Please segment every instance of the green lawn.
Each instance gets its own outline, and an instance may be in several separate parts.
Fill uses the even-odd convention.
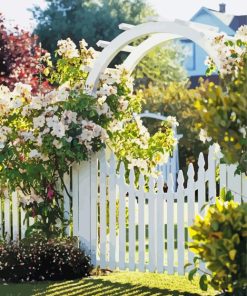
[[[216,294],[212,291],[206,293],[202,292],[198,287],[197,283],[190,283],[185,276],[173,276],[150,273],[130,272],[118,272],[105,276],[96,276],[80,280],[51,283],[29,284],[20,284],[0,285],[0,296],[27,296],[31,295],[40,296],[62,296],[69,295],[77,296],[81,295],[94,296],[106,296],[110,295],[121,296],[129,295],[131,296],[148,295],[152,296],[165,295],[183,296],[214,295]]]

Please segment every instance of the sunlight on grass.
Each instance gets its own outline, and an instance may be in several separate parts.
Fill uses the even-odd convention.
[[[197,282],[190,283],[186,277],[182,276],[150,273],[130,272],[116,272],[106,276],[97,276],[79,280],[58,282],[54,283],[22,284],[0,285],[0,295],[3,296],[11,295],[26,296],[32,295],[33,296],[78,296],[82,295],[93,296],[104,296],[108,295],[123,296],[127,295],[130,296],[154,296],[159,295],[184,296],[215,295],[212,290],[206,293],[199,290]]]

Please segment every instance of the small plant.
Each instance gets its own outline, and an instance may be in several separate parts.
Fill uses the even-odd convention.
[[[193,225],[189,229],[191,237],[193,241],[190,245],[190,249],[198,256],[194,258],[194,263],[195,267],[189,272],[189,279],[192,280],[194,276],[198,271],[203,273],[200,278],[200,288],[206,291],[209,283],[214,289],[222,292],[226,295],[246,295],[247,281],[247,205],[246,203],[239,204],[233,201],[233,195],[229,192],[221,191],[221,196],[216,199],[216,203],[209,207],[204,218],[197,216]],[[204,261],[209,272],[203,271],[199,266],[199,261]]]
[[[85,255],[84,251],[80,250],[76,239],[62,239],[48,240],[42,237],[34,237],[31,239],[24,239],[18,242],[17,241],[11,242],[5,242],[0,245],[0,281],[7,282],[20,282],[33,281],[74,279],[82,277],[88,276],[92,269],[92,265],[90,263],[90,258]]]

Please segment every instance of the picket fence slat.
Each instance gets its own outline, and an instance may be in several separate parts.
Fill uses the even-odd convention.
[[[74,236],[78,236],[79,234],[79,165],[74,165],[72,169],[72,194],[73,200],[72,205],[73,223],[73,234]]]
[[[154,272],[156,267],[156,228],[155,217],[157,216],[155,212],[156,197],[154,194],[154,188],[155,182],[152,176],[151,176],[149,180],[149,184],[148,203],[148,220],[149,226],[148,230],[149,240],[149,266],[148,268],[150,272]]]
[[[168,274],[173,274],[174,272],[174,202],[173,179],[171,174],[169,174],[168,179],[168,183],[167,202],[167,268]]]
[[[21,217],[21,238],[24,238],[25,236],[25,235],[27,228],[27,220],[25,219],[26,215],[26,214],[25,210],[21,207],[20,211]]]
[[[234,194],[235,201],[240,202],[241,202],[241,191],[238,192],[238,189],[241,188],[241,175],[239,174],[235,174],[237,167],[237,165],[229,165],[227,168],[227,187],[228,187],[227,189],[232,191]]]
[[[67,220],[71,219],[70,218],[70,199],[64,187],[63,193],[64,201],[63,205],[64,209],[64,218]],[[65,174],[64,179],[64,184],[66,188],[67,189],[69,194],[71,194],[70,189],[70,174]],[[65,233],[68,235],[70,235],[70,229],[69,225],[68,225],[65,230]]]
[[[19,204],[17,192],[16,191],[12,193],[12,217],[13,225],[12,223],[13,229],[13,239],[15,240],[19,239]]]
[[[125,173],[125,169],[123,161],[120,166],[118,184],[119,182],[119,269],[124,271],[125,267],[126,245],[126,199],[126,194]]]
[[[128,227],[129,231],[129,270],[131,271],[135,270],[135,244],[136,240],[135,225],[135,174],[133,168],[130,170],[129,181],[130,181],[128,189],[129,195],[129,205],[128,203],[129,211],[129,223]]]
[[[144,272],[145,270],[145,193],[144,189],[145,183],[144,176],[141,174],[139,178],[139,185],[138,204],[138,258],[139,262],[138,267],[139,271]]]
[[[189,164],[188,173],[188,196],[188,227],[190,227],[193,223],[193,222],[195,215],[195,199],[194,176],[195,175],[194,168],[192,163]],[[188,258],[189,262],[193,262],[194,254],[189,249]],[[189,235],[188,240],[188,242],[191,242],[191,239]]]
[[[10,238],[11,236],[11,232],[10,215],[10,199],[9,192],[7,196],[5,196],[4,203],[4,224],[5,234],[7,238]]]
[[[164,219],[164,191],[163,193],[164,180],[162,175],[160,175],[158,179],[157,189],[158,189],[156,205],[156,215],[154,218],[156,217],[157,229],[156,235],[157,241],[157,272],[162,273],[164,270]]]
[[[106,179],[106,175],[107,165],[104,151],[101,155],[100,162],[100,265],[102,268],[106,268],[106,255],[107,235],[107,230],[106,225],[107,221],[106,216],[107,215],[106,210],[107,212],[106,203],[106,184],[107,180]]]
[[[226,164],[220,164],[219,169],[220,167],[220,190],[226,187],[227,185],[227,168]]]
[[[198,163],[198,213],[200,216],[204,216],[205,212],[206,196],[206,189],[205,182],[206,184],[205,167],[205,161],[204,157],[202,153],[200,153]],[[205,264],[201,261],[200,261],[199,265],[202,270],[205,270]]]
[[[243,172],[242,176],[241,185],[241,193],[242,201],[247,202],[247,177]]]
[[[205,178],[205,162],[204,157],[202,153],[200,153],[198,163],[198,202],[198,213],[203,216],[205,211],[203,208],[206,202],[206,197]]]
[[[97,154],[92,156],[91,161],[90,173],[91,191],[91,222],[90,220],[91,225],[90,232],[91,236],[90,243],[90,255],[92,264],[96,265],[97,261],[97,241],[98,237],[97,233],[98,223],[98,212],[97,208],[98,196],[98,159]]]
[[[183,275],[184,273],[184,263],[185,265],[184,258],[185,241],[184,232],[184,178],[183,173],[180,169],[177,181],[178,181],[177,198],[177,239],[178,259],[178,274]]]
[[[208,162],[208,183],[209,201],[210,203],[214,203],[216,194],[216,162],[215,149],[215,145],[213,145],[209,147]]]
[[[115,158],[113,154],[111,154],[110,164],[109,179],[109,227],[110,235],[109,240],[110,244],[109,249],[109,265],[110,269],[115,269],[116,265],[116,179],[116,162]]]
[[[0,194],[0,238],[3,237],[3,211],[2,206],[3,198]]]

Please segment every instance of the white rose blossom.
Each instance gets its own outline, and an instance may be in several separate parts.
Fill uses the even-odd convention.
[[[166,119],[167,122],[174,128],[178,126],[179,126],[179,122],[178,124],[176,117],[172,116],[168,116]]]
[[[204,143],[209,142],[213,139],[212,138],[208,136],[207,131],[203,129],[201,129],[199,135],[200,142],[201,141]]]
[[[59,40],[57,43],[58,47],[58,51],[57,51],[60,56],[64,56],[66,58],[70,59],[75,57],[79,57],[79,53],[74,42],[69,38],[65,39],[67,40]]]
[[[36,150],[38,149],[34,149],[30,151],[29,156],[31,158],[39,158],[41,154]]]

